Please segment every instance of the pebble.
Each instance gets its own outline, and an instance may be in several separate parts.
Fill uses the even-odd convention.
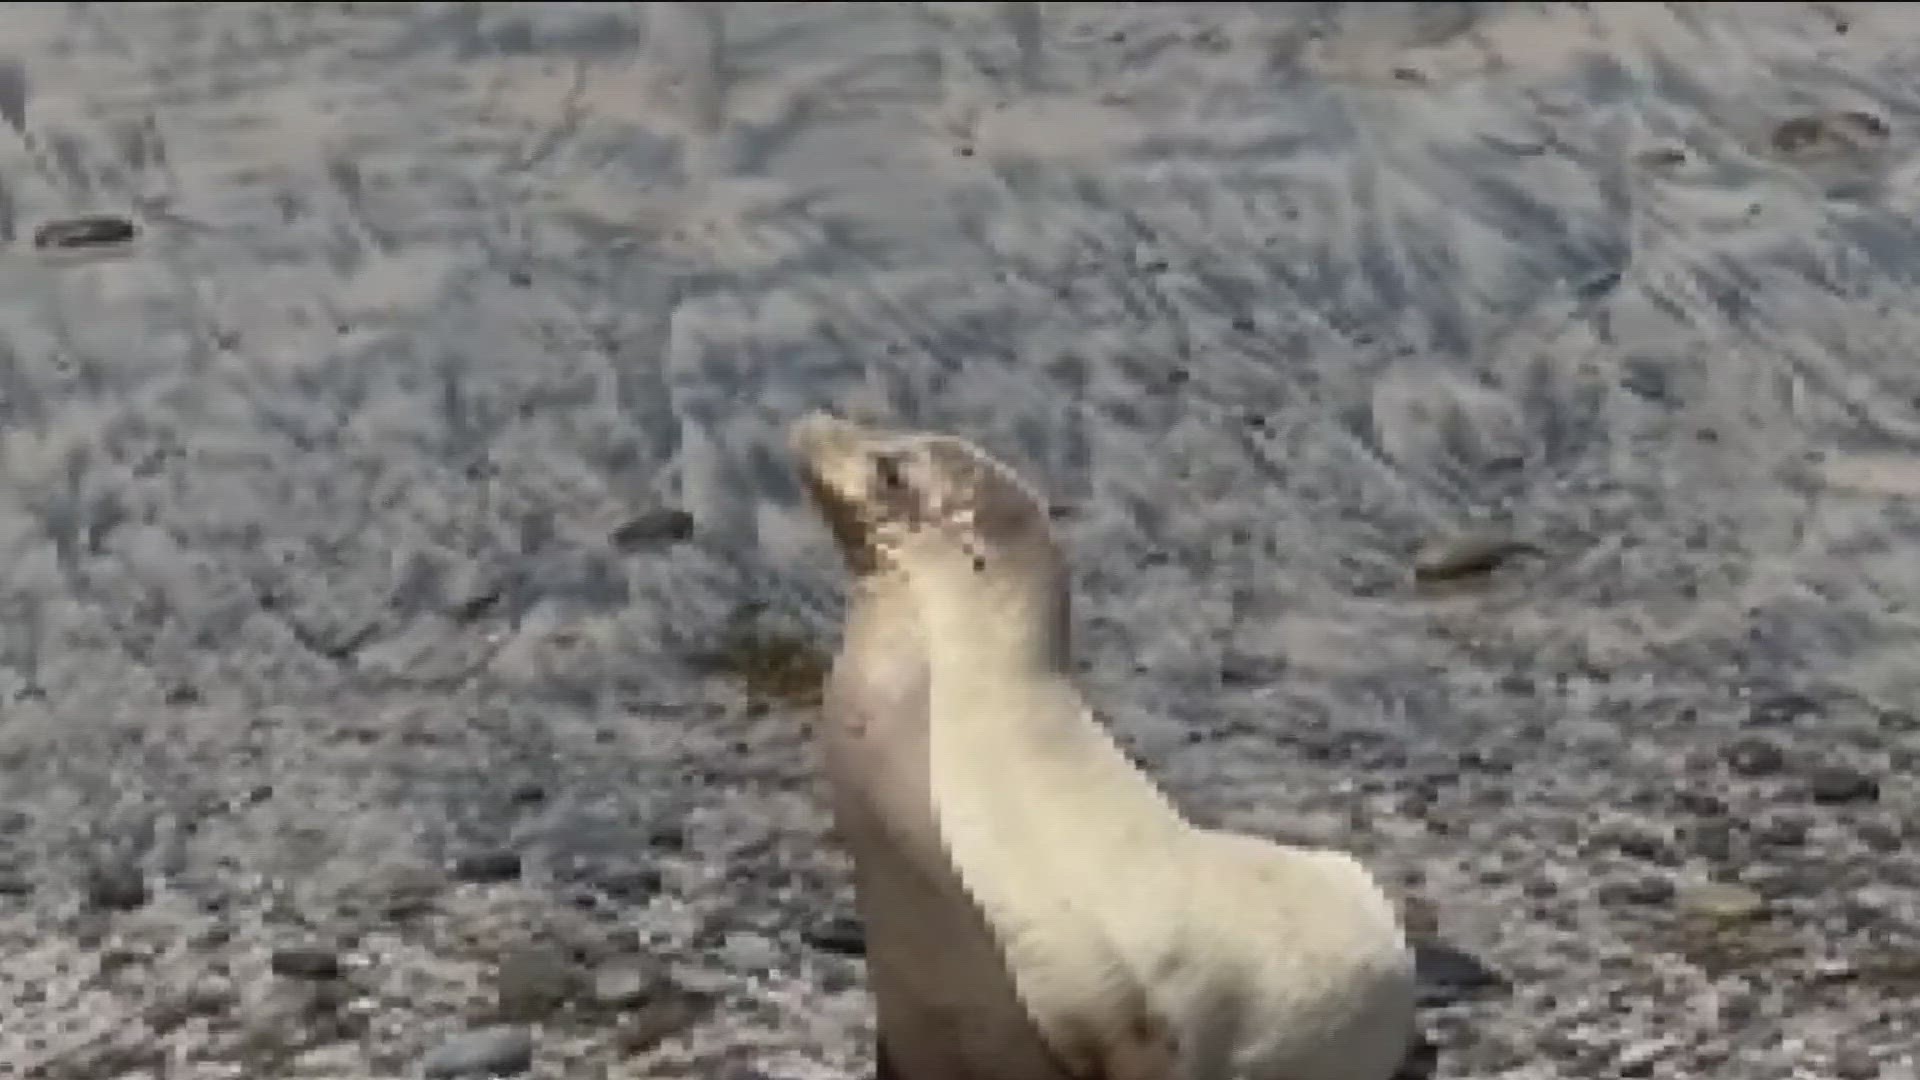
[[[1710,861],[1719,862],[1730,859],[1733,852],[1733,827],[1728,821],[1716,820],[1700,823],[1688,830],[1689,846],[1695,854]]]
[[[86,891],[88,901],[96,908],[112,910],[132,910],[143,906],[151,896],[140,868],[128,863],[114,862],[96,865],[87,876]]]
[[[132,221],[116,215],[94,214],[54,220],[43,223],[34,232],[33,243],[36,248],[85,248],[124,243],[133,240],[139,231]]]
[[[1771,140],[1774,150],[1789,157],[1848,152],[1859,153],[1877,149],[1889,139],[1890,126],[1879,116],[1864,111],[1850,110],[1803,115],[1781,122],[1774,130]]]
[[[470,883],[495,883],[519,879],[522,872],[522,859],[518,853],[502,849],[497,849],[470,853],[456,857],[451,868],[451,874],[457,880]]]
[[[658,894],[662,887],[662,876],[658,870],[651,868],[612,870],[596,876],[592,882],[599,893],[611,899],[634,904],[643,904]]]
[[[533,1038],[526,1028],[515,1025],[497,1025],[468,1030],[448,1038],[427,1054],[423,1062],[424,1075],[433,1078],[511,1076],[527,1072],[532,1066]]]
[[[806,930],[802,938],[810,947],[824,953],[847,956],[860,956],[865,954],[864,926],[859,920],[851,916],[841,915]]]
[[[618,1037],[621,1047],[629,1053],[642,1053],[653,1048],[666,1039],[682,1033],[699,1023],[712,1008],[713,998],[670,983],[654,989],[647,1000],[621,1029]]]
[[[1423,583],[1450,582],[1487,575],[1519,555],[1540,552],[1535,546],[1498,533],[1474,533],[1465,535],[1435,539],[1422,544],[1415,552],[1412,562],[1415,581]]]
[[[609,534],[609,544],[623,550],[655,544],[682,542],[692,537],[695,526],[694,516],[683,510],[668,508],[659,508],[641,513],[618,526]]]
[[[1764,913],[1767,906],[1765,899],[1755,891],[1736,884],[1714,882],[1689,887],[1677,893],[1676,906],[1682,913],[1721,923],[1734,923],[1754,918]]]
[[[285,978],[307,981],[325,981],[339,978],[342,972],[338,955],[333,950],[317,947],[291,947],[274,950],[270,958],[270,969],[275,975]]]
[[[399,866],[388,871],[375,885],[375,900],[383,916],[391,921],[404,922],[431,911],[446,881],[438,871],[418,866]]]
[[[1667,863],[1673,861],[1668,841],[1642,824],[1615,823],[1596,830],[1594,840],[1630,857],[1650,862]]]
[[[1472,955],[1451,945],[1437,941],[1414,942],[1415,969],[1422,1003],[1431,1006],[1450,1004],[1474,992],[1504,988],[1509,984],[1503,976]]]
[[[654,987],[655,979],[646,967],[631,960],[618,960],[602,966],[595,972],[592,995],[595,1004],[601,1008],[618,1010],[636,1007],[645,1003]]]
[[[1789,692],[1767,695],[1755,700],[1749,707],[1748,724],[1757,727],[1774,727],[1789,724],[1803,717],[1820,715],[1823,711],[1819,702],[1804,693]]]
[[[1702,817],[1722,817],[1729,811],[1726,802],[1712,793],[1693,790],[1683,790],[1675,793],[1674,804],[1676,808],[1686,813]]]
[[[1878,781],[1863,772],[1843,766],[1827,766],[1815,770],[1808,778],[1808,792],[1814,802],[1824,804],[1838,804],[1876,801],[1880,793]]]
[[[1792,866],[1758,865],[1749,868],[1743,877],[1748,885],[1762,896],[1771,899],[1819,895],[1827,891],[1830,881],[1822,871],[1813,868]]]
[[[494,981],[498,1015],[500,1019],[514,1021],[534,1021],[546,1018],[561,1010],[581,989],[582,974],[572,960],[555,950],[535,946],[514,951],[502,957],[496,969]]]
[[[1839,1051],[1834,1058],[1832,1066],[1835,1077],[1839,1080],[1874,1080],[1882,1075],[1880,1065],[1873,1054],[1857,1048],[1848,1047]]]
[[[1607,882],[1600,886],[1596,895],[1605,904],[1649,905],[1665,903],[1674,897],[1676,888],[1672,881],[1665,877],[1654,875],[1644,875]]]
[[[1770,847],[1798,847],[1805,844],[1810,830],[1809,822],[1797,817],[1777,815],[1762,820],[1754,831],[1753,838],[1756,843]]]
[[[720,950],[724,962],[735,971],[751,974],[764,974],[776,967],[780,960],[780,953],[775,943],[763,935],[750,932],[730,932],[725,937]]]
[[[1728,768],[1737,775],[1750,778],[1762,777],[1777,773],[1785,766],[1785,755],[1778,745],[1766,739],[1755,737],[1747,737],[1735,741],[1726,748],[1725,759]]]

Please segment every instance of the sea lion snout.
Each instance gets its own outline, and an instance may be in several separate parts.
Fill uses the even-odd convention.
[[[816,410],[800,418],[790,426],[788,437],[790,448],[803,463],[812,468],[828,454],[848,452],[856,445],[863,430],[850,422],[823,410]]]
[[[850,569],[858,575],[878,570],[882,562],[875,540],[875,509],[870,503],[868,484],[871,433],[858,425],[824,411],[813,411],[791,424],[787,441],[798,463],[803,485]]]

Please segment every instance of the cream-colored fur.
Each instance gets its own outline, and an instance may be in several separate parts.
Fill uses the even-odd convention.
[[[1413,962],[1391,905],[1368,872],[1347,855],[1193,827],[1128,759],[1088,708],[1065,663],[1065,577],[1041,504],[1006,468],[969,445],[926,435],[974,456],[958,477],[953,455],[918,454],[909,477],[933,503],[952,499],[951,485],[990,485],[994,491],[968,493],[965,512],[930,517],[892,537],[889,556],[914,590],[930,659],[930,786],[937,823],[960,878],[1002,940],[1020,997],[1049,1043],[1076,1075],[1123,1080],[1388,1080],[1412,1038]],[[889,435],[888,453],[930,445]]]

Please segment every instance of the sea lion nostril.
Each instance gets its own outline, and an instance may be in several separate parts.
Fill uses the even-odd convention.
[[[895,454],[881,454],[876,456],[874,464],[875,471],[883,490],[898,491],[905,487],[905,480],[900,460]]]

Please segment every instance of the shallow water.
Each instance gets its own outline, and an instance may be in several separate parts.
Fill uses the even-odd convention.
[[[1436,911],[1441,931],[1511,976],[1513,992],[1434,1013],[1442,1076],[1907,1075],[1915,1033],[1876,957],[1920,956],[1914,726],[1920,371],[1914,364],[1920,13],[1899,4],[1009,4],[13,5],[0,44],[0,868],[20,889],[0,898],[0,1062],[102,1076],[112,1052],[158,1049],[188,1078],[252,1061],[240,1034],[277,1016],[256,992],[171,1030],[135,1018],[226,966],[242,986],[276,944],[319,936],[349,953],[358,1028],[306,1033],[281,1056],[325,1075],[400,1075],[446,1032],[479,1020],[500,949],[640,929],[623,951],[720,998],[703,1024],[638,1053],[612,1049],[623,1020],[578,1016],[541,1033],[536,1075],[713,1075],[723,1060],[781,1077],[848,1076],[868,1061],[858,962],[808,946],[803,932],[846,906],[805,739],[804,687],[833,637],[840,573],[790,474],[780,427],[823,404],[962,433],[1009,457],[1053,495],[1076,566],[1080,657],[1115,730],[1200,818],[1352,846]],[[1774,903],[1762,956],[1721,972],[1673,939],[1676,901],[1628,902],[1620,883],[1746,881]],[[388,878],[500,847],[524,854],[520,881],[440,885],[422,923],[382,921]],[[1415,583],[1416,552],[1462,534],[1530,544],[1465,582]],[[106,252],[36,251],[35,228],[82,212],[126,215],[139,237]],[[153,893],[136,911],[88,910],[89,865],[137,865]],[[1812,775],[1835,766],[1876,778],[1876,799],[1812,800]],[[1752,777],[1726,765],[1740,738],[1778,743],[1785,764]],[[100,935],[145,959],[99,975]],[[1799,846],[1761,826],[1804,818]]]

